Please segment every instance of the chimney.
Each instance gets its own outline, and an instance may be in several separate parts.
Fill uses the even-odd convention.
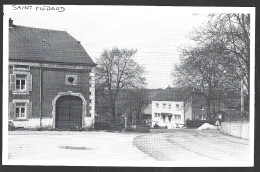
[[[9,28],[12,28],[14,26],[13,21],[10,17],[9,19]]]

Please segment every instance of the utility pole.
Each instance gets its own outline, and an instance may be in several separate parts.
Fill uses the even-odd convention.
[[[244,111],[244,89],[243,86],[244,88],[243,78],[242,76],[241,83],[241,113],[245,112]]]

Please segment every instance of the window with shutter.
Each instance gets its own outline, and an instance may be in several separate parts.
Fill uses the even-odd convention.
[[[18,119],[25,119],[26,117],[26,103],[16,103],[15,106],[15,118]]]
[[[28,95],[29,91],[32,91],[32,75],[31,75],[27,73],[19,73],[21,72],[17,73],[17,72],[14,74],[10,74],[10,91],[13,91],[13,94],[22,94],[27,93]]]
[[[16,74],[10,74],[10,91],[11,91],[15,90],[16,86]]]
[[[28,74],[27,77],[27,91],[32,91],[32,75]]]
[[[16,85],[15,90],[20,91],[25,91],[26,89],[26,83],[27,75],[19,74],[17,74],[16,77],[16,83],[15,81]]]
[[[31,116],[32,110],[32,103],[27,99],[14,99],[12,103],[11,101],[9,104],[9,119],[19,120],[23,120],[27,119]]]
[[[27,118],[31,118],[32,114],[32,103],[30,102],[25,105],[27,105],[26,110],[26,112]]]
[[[15,103],[11,102],[9,104],[9,119],[14,119],[15,118],[14,115],[15,117],[14,113],[15,107]]]

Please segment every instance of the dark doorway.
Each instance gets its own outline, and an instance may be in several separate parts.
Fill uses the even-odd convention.
[[[82,100],[80,97],[74,96],[63,96],[59,98],[58,99],[56,103],[56,113],[55,128],[70,129],[78,129],[82,127]]]

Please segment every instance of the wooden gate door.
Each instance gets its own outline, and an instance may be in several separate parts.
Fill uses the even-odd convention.
[[[63,96],[59,98],[56,103],[56,113],[55,128],[72,129],[81,128],[82,126],[82,101],[80,97],[74,96]]]

